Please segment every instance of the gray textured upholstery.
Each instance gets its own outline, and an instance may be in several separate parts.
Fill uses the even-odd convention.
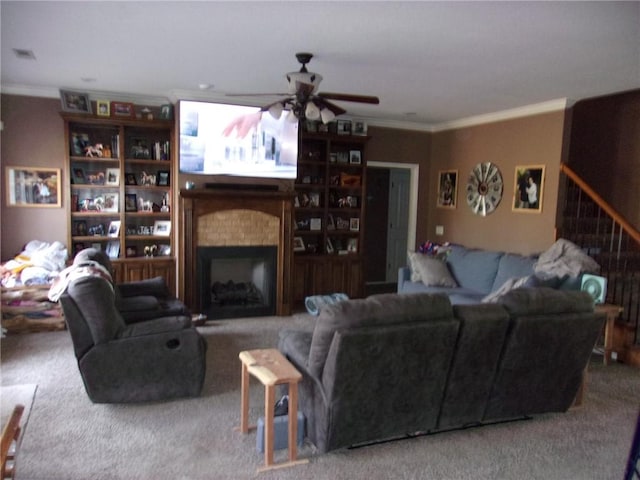
[[[303,375],[299,395],[299,408],[306,415],[308,436],[320,452],[422,432],[433,432],[541,413],[566,411],[574,400],[593,347],[602,328],[604,317],[595,313],[589,296],[581,292],[559,291],[546,288],[530,288],[511,291],[500,300],[504,303],[452,306],[444,294],[390,294],[343,302],[322,309],[313,330],[282,330],[278,347]]]
[[[169,316],[126,325],[115,305],[113,286],[105,278],[88,276],[73,280],[60,300],[72,339],[79,369],[89,398],[96,403],[122,403],[151,401],[199,395],[204,382],[206,343],[191,323],[190,316]]]
[[[164,278],[160,277],[130,282],[114,283],[115,305],[125,323],[129,324],[160,317],[179,315],[191,316],[190,311],[180,300],[172,296]],[[113,266],[108,256],[101,250],[93,248],[87,248],[78,252],[74,258],[74,265],[80,265],[89,261],[94,261],[99,263],[103,266],[113,275]]]

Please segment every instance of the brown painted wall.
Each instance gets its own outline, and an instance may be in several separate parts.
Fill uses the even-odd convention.
[[[429,239],[452,241],[474,246],[524,252],[541,251],[553,242],[559,166],[563,126],[563,114],[560,112],[431,134],[427,132],[403,130],[369,126],[371,138],[367,148],[367,161],[418,164],[420,189],[418,202],[417,243]],[[1,95],[3,128],[1,145],[2,165],[46,166],[62,168],[65,156],[62,119],[59,115],[59,100],[9,95]],[[494,161],[501,168],[505,182],[505,198],[495,213],[485,218],[476,217],[467,208],[462,189],[458,194],[458,209],[452,210],[435,209],[437,170],[454,168],[459,170],[459,180],[463,189],[469,170],[479,161]],[[1,214],[1,260],[13,258],[29,240],[56,241],[66,242],[66,205],[59,209],[7,207],[3,191]],[[511,213],[511,197],[515,165],[542,164],[547,166],[542,215]],[[445,236],[436,238],[434,234],[435,225],[445,225]],[[191,176],[179,175],[180,187]],[[6,185],[2,168],[2,189]],[[197,182],[205,181],[203,177],[197,177]]]
[[[2,162],[2,195],[0,223],[1,227],[1,257],[2,261],[12,258],[21,251],[24,245],[31,240],[39,240],[48,242],[59,241],[66,245],[67,216],[65,204],[60,208],[20,207],[7,207],[6,202],[6,189],[5,166],[30,166],[54,168],[63,168],[65,156],[63,133],[64,125],[59,113],[61,109],[60,100],[10,95],[1,95],[1,109],[3,125],[0,149]],[[61,178],[62,186],[68,179]]]
[[[381,162],[419,164],[419,170],[418,215],[416,229],[416,241],[418,245],[427,234],[428,228],[426,217],[420,212],[427,212],[430,200],[430,180],[429,161],[433,135],[428,132],[395,129],[369,126],[368,134],[372,137],[367,146],[367,162]]]
[[[555,241],[555,224],[560,162],[562,151],[564,112],[554,112],[545,114],[434,133],[432,145],[428,195],[428,208],[425,212],[428,233],[424,235],[423,240],[448,241],[474,247],[507,251],[527,254],[543,251]],[[502,201],[494,212],[485,217],[475,215],[467,205],[465,191],[470,170],[479,162],[492,162],[498,166],[503,176],[504,190]],[[512,211],[516,165],[542,165],[546,166],[542,208],[542,213],[521,213]],[[436,208],[438,171],[457,168],[458,177],[457,208],[453,210]],[[435,237],[435,225],[444,225],[444,235]]]

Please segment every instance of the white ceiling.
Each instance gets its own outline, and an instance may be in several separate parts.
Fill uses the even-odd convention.
[[[152,105],[184,98],[264,105],[279,97],[224,97],[228,93],[286,92],[284,73],[300,69],[294,54],[303,50],[315,54],[308,68],[325,77],[318,91],[380,96],[380,106],[336,101],[352,115],[380,124],[407,123],[429,129],[495,113],[528,108],[532,105],[552,106],[565,99],[570,103],[580,99],[640,88],[640,2],[425,2],[367,1],[345,2],[250,2],[188,1],[99,2],[18,2],[1,0],[1,92],[56,97],[60,88],[89,92],[93,99],[131,97]],[[12,49],[32,50],[36,60],[18,59]],[[200,83],[214,85],[210,90],[199,90]]]

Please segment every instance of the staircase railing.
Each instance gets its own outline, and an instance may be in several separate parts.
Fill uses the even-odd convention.
[[[557,237],[566,238],[579,246],[597,261],[601,267],[600,275],[607,278],[607,288],[606,301],[623,307],[622,320],[634,333],[634,345],[640,345],[640,232],[632,225],[587,184],[567,165],[562,164],[560,169],[565,175],[564,203],[561,221],[557,230]]]

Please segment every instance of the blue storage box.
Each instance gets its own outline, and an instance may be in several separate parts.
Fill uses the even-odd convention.
[[[288,414],[274,417],[274,450],[279,450],[288,448]],[[265,443],[264,439],[265,435],[265,424],[264,417],[260,417],[257,422],[257,428],[256,447],[258,452],[264,453]],[[297,438],[298,447],[302,445],[305,434],[305,418],[302,412],[298,411],[297,414],[298,421]]]

